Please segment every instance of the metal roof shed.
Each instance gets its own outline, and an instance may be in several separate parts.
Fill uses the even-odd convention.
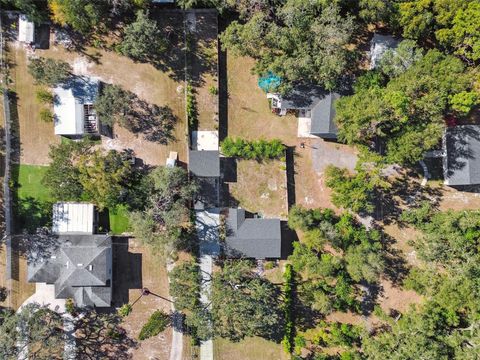
[[[19,16],[19,26],[18,41],[30,44],[34,42],[34,23],[28,20],[26,16],[27,15],[22,14],[20,15]]]
[[[95,210],[93,204],[83,203],[57,203],[53,205],[53,210],[52,231],[57,234],[94,234],[94,218]]]

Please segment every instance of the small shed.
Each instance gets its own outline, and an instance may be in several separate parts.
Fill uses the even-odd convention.
[[[176,164],[178,157],[178,153],[173,151],[172,150],[169,154],[169,156],[166,160],[166,167],[172,168],[176,166]]]
[[[18,41],[21,42],[29,44],[33,43],[35,39],[35,34],[34,36],[35,28],[34,23],[28,20],[28,19],[25,14],[20,14],[19,16],[18,37]]]
[[[85,203],[78,203],[64,202],[54,204],[53,207],[52,232],[56,234],[94,234],[95,214],[95,208],[93,204]]]

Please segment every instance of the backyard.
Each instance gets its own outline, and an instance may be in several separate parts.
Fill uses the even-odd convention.
[[[12,176],[14,207],[15,232],[20,233],[24,230],[31,232],[35,231],[39,227],[51,225],[52,207],[54,199],[46,187],[42,184],[42,180],[48,168],[47,166],[31,165],[22,165],[14,164],[12,167]],[[108,226],[110,231],[114,234],[121,234],[128,230],[128,221],[126,209],[120,206],[119,208],[108,212]]]
[[[254,160],[237,160],[237,175],[236,182],[229,183],[229,187],[230,205],[238,204],[250,212],[259,213],[267,217],[277,217],[286,218],[288,210],[287,205],[286,173],[285,162],[280,160],[275,160],[262,162],[258,162]]]

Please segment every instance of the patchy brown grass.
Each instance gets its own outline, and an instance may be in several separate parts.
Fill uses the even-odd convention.
[[[87,49],[87,52],[97,53],[100,59],[98,63],[93,62],[81,54],[68,52],[61,46],[54,46],[50,49],[37,52],[42,56],[68,61],[72,66],[76,75],[83,75],[99,77],[103,82],[118,85],[125,89],[134,93],[141,99],[151,104],[170,107],[177,119],[173,135],[176,140],[167,145],[163,145],[144,140],[141,134],[135,134],[123,128],[116,126],[114,129],[115,139],[109,139],[105,138],[103,142],[104,146],[115,149],[130,148],[134,150],[137,156],[149,165],[164,165],[170,151],[178,151],[180,161],[186,161],[186,131],[184,105],[184,83],[174,80],[169,72],[163,72],[148,64],[135,63],[128,58],[109,51],[94,49]]]
[[[258,87],[256,75],[252,74],[251,70],[254,64],[254,59],[243,57],[237,57],[227,54],[228,94],[229,94],[228,105],[228,136],[247,138],[248,140],[265,138],[264,139],[280,138],[286,145],[291,146],[298,145],[297,132],[297,120],[295,116],[289,115],[281,117],[276,115],[271,112],[265,93]]]
[[[28,72],[27,63],[27,54],[25,49],[13,43],[9,50],[8,56],[14,65],[10,69],[10,74],[13,82],[10,89],[16,93],[16,107],[14,101],[11,106],[12,126],[12,130],[17,129],[20,145],[20,158],[15,159],[23,164],[42,165],[47,164],[49,160],[48,155],[50,144],[55,144],[59,142],[59,138],[54,135],[54,127],[53,122],[49,123],[43,122],[39,116],[40,110],[45,107],[36,101],[35,94],[39,87],[33,85],[34,81],[32,77]]]
[[[198,13],[193,16],[196,18],[195,31],[190,34],[194,40],[194,52],[189,58],[190,77],[194,86],[198,113],[198,130],[218,130],[218,95],[209,93],[211,87],[218,89],[218,73],[217,69],[218,63],[217,38],[218,31],[217,22],[217,15],[213,13]]]
[[[115,281],[120,281],[127,287],[129,287],[127,283],[132,280],[132,269],[138,265],[137,259],[141,259],[141,273],[134,275],[134,277],[141,276],[141,286],[148,288],[151,292],[168,299],[169,298],[167,273],[164,264],[154,255],[150,249],[140,245],[137,241],[130,239],[128,243],[128,252],[137,257],[136,261],[124,262],[115,264],[122,270]],[[170,302],[153,295],[149,295],[141,297],[135,304],[132,312],[125,320],[123,325],[127,331],[130,337],[137,339],[141,329],[151,315],[155,310],[160,309],[166,312],[170,312]],[[162,333],[149,339],[139,342],[139,348],[132,351],[133,359],[168,359],[169,357],[172,330],[169,328]],[[131,288],[128,293],[128,301],[130,304],[139,298],[141,292],[140,288]]]
[[[214,358],[220,360],[256,360],[265,359],[285,360],[290,358],[289,355],[285,354],[281,345],[266,340],[258,337],[253,337],[242,340],[236,344],[224,339],[218,339],[214,340]]]
[[[237,182],[230,184],[230,195],[233,201],[238,201],[240,205],[247,210],[253,212],[259,212],[268,217],[286,217],[287,213],[286,175],[284,162],[277,160],[260,163],[254,160],[237,160]]]

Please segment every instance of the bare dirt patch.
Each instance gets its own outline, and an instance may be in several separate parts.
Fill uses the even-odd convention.
[[[291,358],[284,351],[281,345],[266,340],[258,337],[244,339],[236,344],[224,339],[218,339],[214,340],[214,358],[220,360],[255,360],[266,359],[285,360]]]

